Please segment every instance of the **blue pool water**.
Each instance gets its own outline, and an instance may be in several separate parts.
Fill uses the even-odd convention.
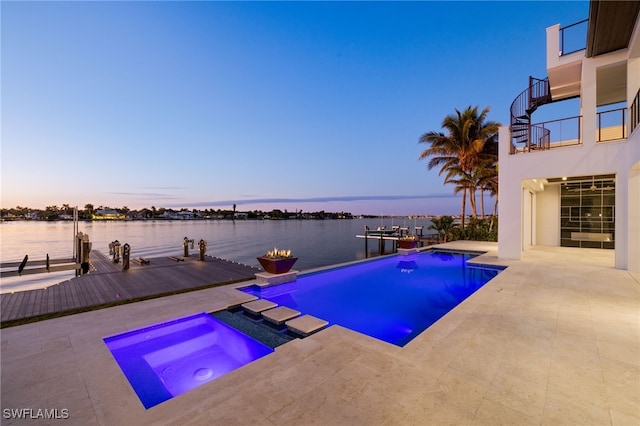
[[[147,409],[201,385],[273,352],[272,348],[268,347],[204,313],[194,315],[104,338],[105,343],[143,404]]]
[[[472,253],[450,252],[433,250],[404,256],[392,256],[358,264],[300,276],[295,282],[264,288],[250,286],[241,290],[259,297],[325,320],[399,346],[404,346],[423,331],[497,275],[505,267],[469,265],[467,261],[478,254]]]

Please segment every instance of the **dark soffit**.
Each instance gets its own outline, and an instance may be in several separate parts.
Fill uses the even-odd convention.
[[[627,48],[631,37],[640,8],[640,0],[613,1],[599,0],[593,0],[590,2],[587,38],[587,47],[586,56],[591,57],[600,55],[622,49]]]

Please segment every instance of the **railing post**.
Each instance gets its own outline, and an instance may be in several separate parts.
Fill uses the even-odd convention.
[[[578,142],[577,140],[577,145],[581,145],[582,143],[581,132],[582,134],[582,128],[581,124],[582,116],[580,115],[581,116],[577,116],[578,125],[577,132]]]
[[[601,120],[602,115],[601,113],[597,113],[597,118],[598,124],[597,122],[598,131],[598,135],[597,142],[601,142],[602,141],[601,132],[602,127]]]

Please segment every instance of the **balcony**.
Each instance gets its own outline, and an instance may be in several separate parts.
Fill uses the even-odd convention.
[[[612,141],[623,140],[627,138],[627,126],[626,124],[627,108],[619,108],[597,113],[596,118],[596,142],[600,143]]]
[[[548,121],[533,123],[533,113],[540,107],[547,104],[564,105],[563,101],[580,98],[582,94],[582,83],[583,61],[587,60],[588,33],[591,24],[587,19],[564,27],[557,25],[547,28],[547,63],[548,77],[544,79],[530,78],[528,87],[513,101],[510,111],[511,115],[510,128],[511,137],[510,154],[537,152],[556,148],[582,145],[585,139],[583,124],[588,123],[586,138],[589,144],[626,140],[640,120],[638,95],[629,108],[625,85],[619,83],[627,81],[627,68],[625,63],[614,64],[596,69],[597,91],[595,92],[597,109],[593,115],[584,116],[573,116],[566,118],[554,119],[558,116],[568,117],[566,108],[556,115],[545,109]],[[595,135],[593,125],[595,119]]]
[[[582,132],[582,115],[532,124],[531,125],[521,124],[522,128],[519,133],[526,136],[516,139],[512,138],[511,154],[535,152],[558,148],[582,145],[583,141]],[[619,108],[596,113],[596,126],[595,143],[603,143],[624,140],[628,137],[627,126],[627,108]]]
[[[547,69],[551,95],[554,101],[572,98],[580,95],[581,85],[582,62],[585,56],[587,37],[588,20],[584,20],[564,27],[557,25],[547,28]]]

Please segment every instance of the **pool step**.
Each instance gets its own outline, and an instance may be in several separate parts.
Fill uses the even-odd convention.
[[[251,316],[255,318],[260,318],[261,314],[265,311],[275,308],[279,305],[275,303],[264,299],[258,299],[250,302],[245,303],[241,305],[244,311]]]
[[[247,316],[255,321],[260,321],[265,325],[279,332],[283,332],[287,331],[294,336],[304,338],[326,327],[329,323],[326,321],[307,314],[303,315],[299,311],[283,306],[278,306],[278,304],[265,299],[257,299],[241,305],[241,311]]]
[[[263,324],[262,320],[257,321],[242,311],[238,311],[234,313],[228,310],[224,310],[211,313],[211,315],[236,329],[272,348],[275,348],[299,337],[290,334],[286,332],[278,331],[271,327]]]
[[[264,323],[281,331],[287,330],[291,334],[303,338],[308,336],[326,327],[329,323],[326,321],[307,314],[303,315],[299,311],[283,306],[270,309],[262,312]]]
[[[295,310],[284,306],[275,307],[275,308],[263,311],[262,314],[263,318],[267,325],[269,325],[277,329],[282,330],[286,328],[285,322],[294,318],[300,316],[301,312]]]
[[[285,323],[288,329],[293,333],[302,337],[306,337],[324,328],[328,325],[327,321],[306,314],[290,320]]]

